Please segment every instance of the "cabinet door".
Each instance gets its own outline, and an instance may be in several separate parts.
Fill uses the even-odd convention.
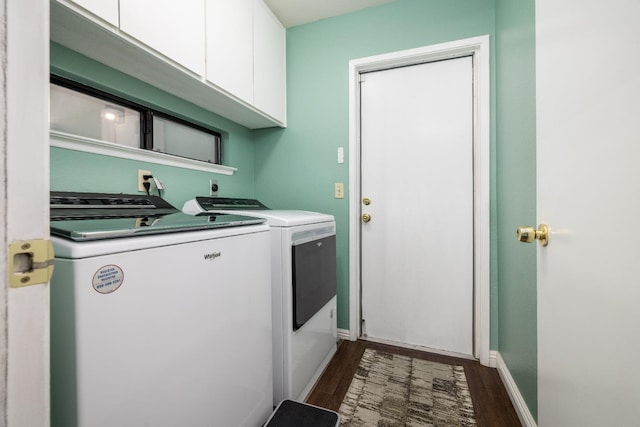
[[[253,0],[206,0],[206,76],[209,81],[242,100],[252,104],[253,100]]]
[[[286,123],[286,97],[285,74],[285,42],[286,34],[285,29],[262,0],[255,0],[254,5],[254,106],[282,123]]]
[[[109,23],[117,27],[119,24],[119,0],[74,0],[72,1],[95,15],[103,19]]]
[[[205,75],[204,57],[205,53],[205,0],[184,0],[180,1],[168,0],[120,0],[120,29],[155,50],[201,76]]]

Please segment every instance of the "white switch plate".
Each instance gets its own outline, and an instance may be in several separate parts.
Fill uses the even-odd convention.
[[[337,160],[338,164],[340,164],[344,163],[344,148],[342,147],[338,147],[337,150]]]
[[[335,183],[334,187],[335,197],[337,199],[343,199],[344,197],[344,183]]]

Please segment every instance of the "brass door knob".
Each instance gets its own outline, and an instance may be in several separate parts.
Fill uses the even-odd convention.
[[[371,218],[371,215],[367,213],[363,213],[365,214],[362,214],[362,220],[365,224],[366,223],[370,222]]]
[[[517,228],[517,237],[518,241],[528,243],[535,242],[533,241],[538,240],[540,245],[544,247],[548,245],[549,239],[549,230],[547,224],[540,224],[537,229],[530,226],[522,226]]]
[[[365,197],[364,199],[363,197],[362,203],[365,205],[370,205],[371,203],[371,199],[367,197]]]

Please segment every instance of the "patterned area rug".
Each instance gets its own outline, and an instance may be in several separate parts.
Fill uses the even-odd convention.
[[[366,349],[346,396],[340,408],[341,427],[402,426],[466,427],[476,425],[473,407],[463,367],[432,362],[370,349]]]

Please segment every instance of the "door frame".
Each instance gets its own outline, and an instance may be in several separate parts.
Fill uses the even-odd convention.
[[[474,249],[474,355],[485,367],[490,365],[490,91],[490,68],[489,35],[477,37],[357,59],[349,61],[349,189],[349,290],[349,324],[348,339],[355,340],[361,336],[361,236],[360,224],[361,204],[360,109],[360,92],[359,77],[360,73],[455,58],[469,55],[473,56],[474,118],[473,128],[474,140]]]
[[[0,293],[0,426],[24,426],[45,427],[50,425],[49,310],[49,283],[18,287],[10,286],[10,276],[14,276],[9,263],[10,245],[32,240],[47,241],[49,237],[49,0],[0,0],[0,39],[2,43],[0,54],[2,60],[0,80],[0,143],[3,147],[0,153],[0,270],[4,288]]]

